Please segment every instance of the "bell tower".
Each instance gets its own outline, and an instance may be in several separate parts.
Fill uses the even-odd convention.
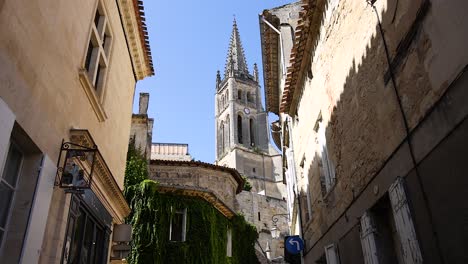
[[[261,103],[260,88],[258,77],[258,69],[255,63],[252,73],[249,72],[236,21],[234,20],[223,78],[222,79],[219,70],[216,77],[216,94],[215,98],[216,122],[216,162],[235,168],[238,167],[229,160],[224,159],[228,154],[239,149],[249,152],[258,153],[268,153],[269,148],[268,144],[267,115]]]
[[[229,45],[223,78],[218,70],[216,77],[216,89],[215,98],[216,164],[233,168],[246,178],[252,187],[250,190],[244,190],[236,196],[235,210],[243,214],[247,221],[256,226],[258,231],[272,228],[272,215],[288,213],[285,199],[287,195],[282,179],[282,159],[280,154],[269,142],[267,113],[262,105],[260,90],[258,69],[255,63],[253,67],[253,72],[249,72],[236,21],[234,19]],[[271,257],[280,256],[283,252],[280,244],[272,238],[269,232],[259,232],[259,242],[264,249],[271,248]],[[283,230],[287,230],[287,224],[285,220],[280,226]],[[256,249],[262,252],[261,248]]]
[[[228,49],[223,78],[218,70],[216,80],[215,110],[216,116],[216,164],[234,168],[248,178],[252,186],[252,192],[263,192],[270,196],[279,198],[283,197],[276,186],[268,189],[268,185],[273,185],[281,179],[281,157],[278,151],[271,146],[269,142],[267,113],[262,106],[259,81],[258,65],[254,64],[252,73],[249,71],[236,21],[234,20]]]
[[[223,77],[218,70],[216,77],[215,110],[216,116],[215,120],[216,142],[216,164],[233,168],[246,178],[252,187],[250,190],[244,190],[236,196],[235,210],[243,214],[247,221],[256,226],[258,231],[272,228],[272,215],[287,214],[287,208],[285,200],[287,196],[282,177],[282,159],[280,154],[269,142],[267,113],[262,105],[260,90],[258,69],[256,64],[253,65],[253,71],[249,72],[236,21],[234,19]],[[281,255],[282,249],[280,244],[272,238],[270,233],[260,232],[258,241],[264,249],[271,248],[273,257]],[[280,225],[283,231],[288,229],[286,221]],[[263,251],[258,247],[259,252]]]

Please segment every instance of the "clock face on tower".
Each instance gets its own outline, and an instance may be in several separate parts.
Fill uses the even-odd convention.
[[[250,109],[248,108],[244,108],[245,115],[246,114],[250,114]]]

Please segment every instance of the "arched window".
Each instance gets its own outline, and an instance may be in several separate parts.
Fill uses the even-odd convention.
[[[238,143],[242,144],[243,143],[242,130],[242,116],[238,115],[237,122],[237,129]]]
[[[221,109],[223,109],[225,105],[225,97],[223,93],[221,100]]]
[[[225,132],[226,130],[225,135],[225,145],[226,151],[228,151],[230,144],[230,121],[229,116],[228,114],[226,119],[225,126]]]
[[[247,92],[247,100],[248,102],[252,102],[252,100],[251,93],[249,92]]]
[[[242,90],[238,90],[238,99],[241,100],[242,100]]]
[[[224,153],[225,148],[224,150],[225,143],[224,138],[225,140],[224,122],[222,121],[221,121],[220,130],[221,135],[220,150],[221,154]]]
[[[255,135],[254,137],[255,130],[254,125],[254,121],[255,120],[251,119],[249,121],[250,136],[250,140],[251,146],[255,146]]]

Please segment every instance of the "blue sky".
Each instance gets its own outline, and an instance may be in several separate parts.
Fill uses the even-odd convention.
[[[192,0],[170,1],[144,0],[144,5],[156,75],[138,82],[134,102],[134,112],[137,112],[139,92],[150,92],[149,116],[155,119],[153,134],[153,142],[177,143],[188,143],[190,154],[197,160],[213,163],[215,158],[214,98],[216,73],[218,69],[223,73],[230,35],[232,30],[233,15],[235,14],[249,68],[252,72],[253,64],[257,63],[262,77],[260,40],[258,15],[262,10],[293,2],[289,0],[239,0],[235,1],[219,0]],[[261,84],[263,89],[263,78]]]

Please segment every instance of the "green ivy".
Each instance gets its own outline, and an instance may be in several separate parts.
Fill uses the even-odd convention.
[[[249,182],[247,177],[243,175],[240,176],[244,179],[244,183],[243,190],[248,191],[250,191],[252,188],[252,186],[250,182]]]
[[[126,165],[125,174],[124,185],[125,187],[134,185],[139,183],[148,178],[148,165],[146,159],[139,149],[136,149],[135,145],[133,140],[131,140],[128,148]]]
[[[151,180],[145,180],[139,184],[127,187],[127,196],[133,198],[129,201],[133,213],[129,222],[133,227],[133,234],[132,250],[128,261],[133,264],[154,263],[216,263],[251,264],[258,263],[254,247],[254,243],[258,236],[255,227],[247,223],[242,216],[236,215],[230,221],[209,203],[204,200],[197,198],[177,195],[176,193],[163,194],[158,192],[158,184]],[[175,210],[187,208],[186,242],[169,242],[169,232],[170,220]],[[231,228],[232,236],[233,254],[231,258],[226,257],[227,229]]]
[[[246,222],[243,216],[237,215],[229,220],[210,204],[204,200],[198,198],[179,195],[177,192],[164,194],[158,192],[158,183],[148,179],[147,165],[146,160],[135,148],[129,147],[129,151],[126,171],[125,186],[125,195],[131,209],[131,213],[126,221],[133,225],[133,234],[132,247],[128,262],[132,264],[151,264],[182,263],[207,264],[211,263],[254,264],[259,263],[255,253],[254,244],[258,236],[255,227]],[[169,241],[169,229],[171,217],[175,210],[187,207],[186,242],[175,242]],[[227,229],[231,228],[232,238],[232,257],[226,257]]]

